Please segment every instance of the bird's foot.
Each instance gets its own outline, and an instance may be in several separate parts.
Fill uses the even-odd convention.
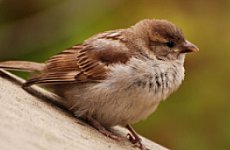
[[[141,139],[137,134],[133,128],[129,125],[126,126],[126,128],[131,132],[127,134],[127,136],[129,140],[132,144],[135,144],[132,146],[140,148],[140,150],[150,150],[146,148],[143,144]]]

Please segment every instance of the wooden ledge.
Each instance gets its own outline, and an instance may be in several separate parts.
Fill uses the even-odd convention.
[[[19,86],[25,81],[3,70],[0,70],[0,120],[0,150],[39,150],[43,149],[56,150],[107,150],[130,150],[139,149],[133,147],[125,138],[123,142],[117,142],[106,137],[88,125],[76,118],[70,113],[59,105],[58,97],[53,94],[38,87],[33,87],[39,92],[27,92]],[[152,150],[165,150],[167,149],[151,141],[144,138],[143,140],[145,145]],[[116,127],[115,131],[124,136],[129,132],[121,127]]]

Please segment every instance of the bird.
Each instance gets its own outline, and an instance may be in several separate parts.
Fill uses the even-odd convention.
[[[29,87],[36,84],[50,88],[55,93],[63,98],[63,104],[76,116],[85,119],[101,133],[116,140],[116,136],[109,129],[117,125],[125,127],[129,130],[128,139],[143,150],[147,148],[143,144],[141,139],[131,125],[145,119],[155,111],[160,103],[166,99],[169,95],[178,89],[184,79],[184,61],[187,53],[200,51],[198,47],[185,39],[181,29],[171,22],[163,19],[145,19],[138,22],[134,25],[128,28],[112,30],[99,33],[85,40],[83,43],[75,45],[49,58],[45,63],[41,63],[25,61],[6,61],[0,62],[0,68],[25,71],[34,71],[40,73],[26,81],[22,87]]]

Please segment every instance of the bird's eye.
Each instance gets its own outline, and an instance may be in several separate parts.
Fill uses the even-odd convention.
[[[175,43],[171,41],[167,42],[166,45],[170,48],[174,47]]]

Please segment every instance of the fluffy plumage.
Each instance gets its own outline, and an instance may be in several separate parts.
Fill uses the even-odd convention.
[[[117,125],[125,126],[139,121],[147,117],[154,112],[161,101],[165,99],[180,86],[184,77],[184,59],[186,53],[191,52],[198,51],[197,47],[191,43],[185,40],[181,30],[173,24],[164,20],[152,20],[146,19],[129,28],[110,31],[100,33],[88,39],[82,44],[74,46],[52,57],[44,64],[39,67],[31,67],[31,70],[41,69],[41,74],[27,81],[23,86],[30,86],[34,84],[40,84],[47,85],[55,91],[56,93],[64,98],[63,102],[76,116],[86,118],[92,118],[96,120],[105,127],[111,127]],[[1,67],[7,68],[3,61],[0,66]],[[15,68],[20,68],[16,64]]]

